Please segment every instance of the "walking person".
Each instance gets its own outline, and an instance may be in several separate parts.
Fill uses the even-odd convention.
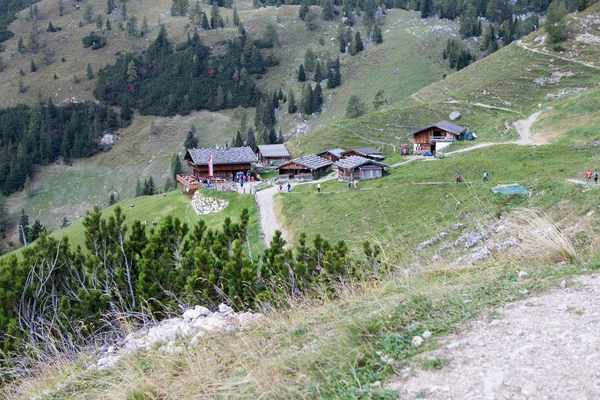
[[[488,182],[488,175],[487,171],[484,170],[483,177],[483,182]]]
[[[586,173],[586,179],[588,186],[591,185],[592,173],[591,169],[588,169]]]
[[[357,186],[358,184],[358,180],[354,180],[353,184],[354,186],[354,190],[358,190]]]
[[[287,184],[287,188],[288,194],[290,192],[291,188],[291,183],[288,182]]]
[[[279,187],[279,191],[282,192],[283,188],[283,187],[280,183]]]
[[[352,181],[350,179],[347,184],[348,188],[348,190],[351,190]]]
[[[321,193],[321,186],[319,182],[317,185],[317,189],[318,193]]]
[[[595,171],[593,176],[594,178],[594,183],[597,184],[599,175],[598,171]]]
[[[462,182],[462,178],[460,174],[461,173],[457,171],[456,174],[456,183],[460,183]]]

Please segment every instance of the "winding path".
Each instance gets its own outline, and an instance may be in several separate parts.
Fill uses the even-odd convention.
[[[581,61],[574,59],[565,57],[552,53],[530,47],[524,43],[520,39],[516,43],[517,46],[525,50],[544,55],[554,58],[557,58],[569,62],[578,64],[593,69],[600,70],[600,67],[587,62]]]

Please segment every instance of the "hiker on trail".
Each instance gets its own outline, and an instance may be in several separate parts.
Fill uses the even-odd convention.
[[[281,193],[283,189],[283,187],[280,183],[279,190]]]
[[[290,192],[291,188],[291,183],[288,182],[287,185],[287,191]]]
[[[462,178],[461,177],[460,172],[457,171],[456,176],[456,183],[460,183],[462,182]]]
[[[595,171],[593,177],[594,175],[594,182],[597,183],[599,175],[598,171]]]
[[[484,171],[483,176],[483,182],[488,182],[488,175],[487,171]]]
[[[348,188],[349,191],[351,189],[352,181],[349,180],[347,184]]]
[[[317,189],[318,193],[321,193],[321,185],[320,184],[321,183],[317,184]]]
[[[358,180],[354,180],[353,185],[354,183],[354,190],[357,190]]]
[[[592,184],[591,183],[592,175],[591,169],[588,169],[586,173],[586,180],[588,185]]]

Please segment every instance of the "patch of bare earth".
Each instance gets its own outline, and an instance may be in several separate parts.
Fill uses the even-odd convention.
[[[600,274],[579,277],[573,284],[562,283],[561,287],[541,295],[507,305],[498,310],[499,316],[491,321],[482,319],[473,322],[460,334],[440,340],[441,348],[422,356],[450,360],[448,365],[439,370],[405,370],[404,376],[389,382],[387,388],[399,391],[402,398],[459,399],[597,399],[600,393],[600,292]]]

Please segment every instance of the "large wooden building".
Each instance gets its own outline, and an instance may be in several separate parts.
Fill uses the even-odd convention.
[[[316,179],[322,175],[332,166],[333,162],[313,154],[292,160],[282,164],[277,167],[279,174],[278,179],[303,180],[311,180]]]
[[[290,160],[291,156],[289,152],[286,147],[282,144],[271,144],[269,145],[258,145],[257,155],[260,162],[266,165],[276,165]]]
[[[461,135],[467,131],[468,129],[448,121],[440,121],[436,123],[410,133],[413,137],[414,148],[412,153],[419,155],[429,151],[433,156],[438,151],[446,147],[453,142],[459,139]]]
[[[340,160],[335,163],[338,169],[338,180],[349,182],[355,180],[364,180],[378,178],[382,177],[386,168],[389,168],[389,166],[380,162],[362,157],[356,156],[352,156]]]
[[[358,156],[378,161],[382,161],[386,158],[381,151],[371,148],[365,147],[367,148],[360,148],[348,150],[341,153],[342,158],[346,158],[354,156]]]
[[[188,149],[184,157],[189,167],[193,169],[192,175],[178,175],[177,179],[181,184],[185,191],[192,192],[202,186],[202,181],[209,179],[209,164],[212,156],[213,176],[213,180],[217,182],[230,182],[242,175],[246,176],[250,173],[252,165],[257,162],[257,158],[250,146],[233,148],[210,148]]]

